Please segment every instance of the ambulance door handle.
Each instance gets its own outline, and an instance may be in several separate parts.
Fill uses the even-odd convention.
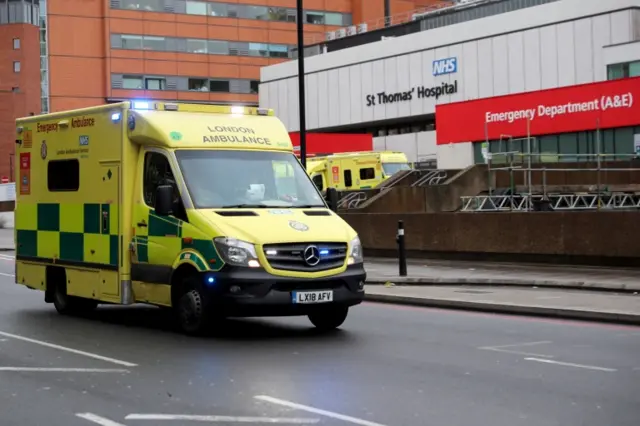
[[[138,227],[147,227],[147,225],[145,221],[144,220],[138,223],[137,224]]]
[[[108,212],[104,211],[106,212],[103,212],[102,223],[102,233],[107,233],[108,229],[109,219]]]

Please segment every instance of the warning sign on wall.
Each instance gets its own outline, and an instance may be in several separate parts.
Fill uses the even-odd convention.
[[[20,156],[20,183],[19,181],[21,195],[30,195],[30,171],[31,161],[30,153],[21,153]]]

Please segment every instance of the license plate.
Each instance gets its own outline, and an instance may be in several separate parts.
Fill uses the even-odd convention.
[[[292,292],[292,302],[295,304],[324,303],[331,302],[333,301],[333,291],[329,290],[324,291],[312,291]]]

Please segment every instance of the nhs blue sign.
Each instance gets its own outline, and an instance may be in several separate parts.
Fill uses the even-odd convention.
[[[434,60],[432,66],[432,72],[434,76],[438,76],[447,74],[456,73],[457,71],[457,57],[452,57],[450,58],[441,59],[437,60]]]

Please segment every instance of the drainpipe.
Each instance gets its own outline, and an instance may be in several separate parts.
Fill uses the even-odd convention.
[[[384,7],[385,23],[385,27],[389,27],[391,24],[390,20],[391,12],[390,0],[384,0]]]

